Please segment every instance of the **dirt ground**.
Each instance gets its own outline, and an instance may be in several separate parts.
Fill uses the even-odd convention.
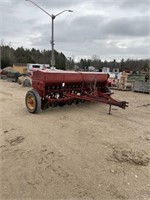
[[[80,200],[84,199],[91,200],[120,200],[124,199],[131,200],[146,200],[150,199],[150,170],[149,166],[150,156],[150,128],[149,123],[150,99],[148,94],[120,91],[114,90],[113,98],[121,100],[125,100],[129,102],[129,107],[125,110],[116,107],[112,107],[112,115],[108,115],[108,106],[100,103],[84,103],[76,105],[53,108],[43,111],[38,114],[30,114],[27,110],[25,104],[25,93],[31,88],[24,88],[16,83],[8,82],[4,80],[0,80],[0,106],[1,112],[0,153],[0,200],[60,200]]]

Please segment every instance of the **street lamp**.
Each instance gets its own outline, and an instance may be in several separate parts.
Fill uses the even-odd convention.
[[[52,21],[52,31],[51,42],[52,54],[51,58],[52,56],[51,60],[51,64],[53,70],[54,69],[55,63],[54,48],[54,19],[59,15],[65,12],[74,12],[71,10],[64,10],[55,15],[53,13],[52,15],[50,14],[38,5],[31,0],[25,0],[28,1],[32,3],[44,12],[49,16],[51,17]]]

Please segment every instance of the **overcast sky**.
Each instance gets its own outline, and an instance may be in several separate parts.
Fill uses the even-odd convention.
[[[150,45],[150,0],[32,0],[49,13],[54,15],[66,9],[74,10],[71,12],[65,12],[55,18],[54,24],[55,46],[56,50],[65,54],[65,56],[74,58],[76,61],[82,58],[91,58],[95,55],[103,60],[111,60],[115,59],[118,61],[122,58],[126,59],[129,58],[138,59],[145,58],[149,58],[149,52],[148,48]],[[1,38],[6,44],[10,43],[13,48],[16,48],[22,46],[25,48],[35,48],[40,50],[47,49],[51,49],[50,39],[51,41],[51,17],[50,17],[29,1],[21,0],[0,0],[1,30]]]

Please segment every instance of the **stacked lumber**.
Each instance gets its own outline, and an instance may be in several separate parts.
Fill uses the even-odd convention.
[[[132,90],[132,85],[129,81],[128,83],[128,72],[127,74],[124,70],[120,75],[120,78],[115,81],[116,85],[115,83],[115,87],[114,88],[114,83],[111,88],[111,89],[122,90],[123,91],[127,91]]]

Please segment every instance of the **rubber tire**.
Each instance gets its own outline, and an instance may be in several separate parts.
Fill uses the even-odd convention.
[[[25,97],[25,101],[26,105],[27,108],[30,113],[39,113],[39,112],[41,108],[41,98],[39,94],[34,90],[31,90],[27,92]],[[30,94],[35,100],[35,107],[32,109],[29,108],[27,104],[27,99]]]

